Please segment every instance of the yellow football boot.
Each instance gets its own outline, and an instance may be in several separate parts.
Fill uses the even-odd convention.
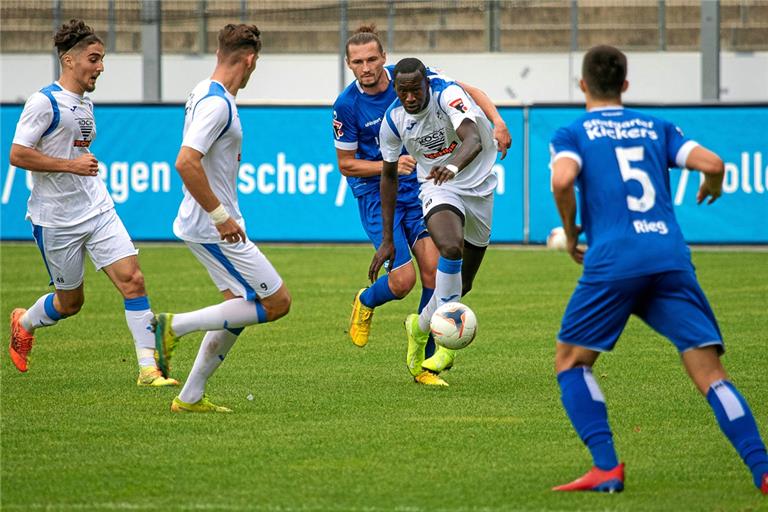
[[[438,375],[429,371],[424,371],[418,375],[414,377],[414,381],[420,384],[430,386],[434,386],[447,387],[450,385]]]
[[[137,381],[137,385],[140,387],[156,387],[177,386],[180,384],[176,379],[164,377],[159,369],[153,366],[145,366],[140,368],[140,372]]]
[[[421,367],[425,370],[428,370],[432,372],[437,373],[450,369],[453,365],[456,354],[455,350],[450,349],[437,345],[435,352],[432,356],[421,363]]]
[[[350,318],[348,331],[351,339],[354,344],[359,347],[364,347],[368,342],[374,309],[361,304],[360,297],[366,288],[362,288],[356,295],[353,301],[352,313]]]
[[[418,321],[419,315],[414,313],[407,316],[404,323],[407,337],[408,345],[407,349],[406,362],[409,371],[414,378],[422,373],[422,364],[425,358],[425,350],[429,335],[429,333],[421,331]]]
[[[173,399],[171,406],[171,411],[179,413],[232,413],[233,411],[227,407],[215,405],[208,399],[206,395],[202,395],[204,396],[198,401],[194,403],[188,403],[181,401],[178,396]]]

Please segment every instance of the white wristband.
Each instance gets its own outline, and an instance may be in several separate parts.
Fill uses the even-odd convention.
[[[458,174],[459,170],[457,166],[453,164],[448,164],[444,166],[446,167],[445,168],[451,171],[455,174]]]
[[[210,212],[208,212],[210,218],[214,225],[218,225],[222,224],[227,221],[230,216],[222,204],[219,205],[219,206]]]

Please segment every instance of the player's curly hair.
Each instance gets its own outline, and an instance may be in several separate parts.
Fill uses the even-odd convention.
[[[218,38],[218,45],[219,51],[225,55],[228,55],[242,49],[251,49],[257,54],[261,51],[262,45],[259,29],[255,25],[237,24],[227,24],[219,31]]]
[[[71,19],[68,23],[61,26],[54,36],[54,44],[57,49],[59,58],[77,46],[87,46],[94,43],[104,44],[101,38],[95,34],[94,30],[82,20],[78,19]]]
[[[592,48],[585,54],[582,66],[582,76],[591,95],[601,99],[613,99],[621,96],[622,89],[627,73],[627,60],[625,55],[615,47],[605,45],[601,45]]]
[[[349,57],[349,47],[352,45],[363,45],[372,42],[376,42],[379,52],[383,54],[384,52],[383,46],[376,30],[376,25],[372,23],[368,25],[361,25],[348,39],[345,46],[346,52],[346,56]]]

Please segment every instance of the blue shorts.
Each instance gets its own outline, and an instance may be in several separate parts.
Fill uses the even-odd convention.
[[[408,263],[411,259],[411,248],[417,240],[429,236],[423,217],[422,207],[418,196],[419,190],[417,186],[411,191],[399,191],[395,208],[393,226],[393,236],[395,248],[395,260],[393,265],[386,270],[390,271]],[[368,237],[376,248],[380,246],[382,239],[382,229],[381,202],[379,192],[374,192],[358,197],[358,207],[362,225]]]
[[[579,282],[567,306],[558,337],[558,341],[602,352],[612,350],[623,330],[631,314],[635,314],[656,331],[671,340],[679,352],[710,345],[717,345],[720,353],[724,352],[722,337],[713,312],[692,271],[670,271],[639,277],[602,282]]]

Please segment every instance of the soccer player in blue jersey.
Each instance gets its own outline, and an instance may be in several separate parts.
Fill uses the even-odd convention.
[[[379,189],[382,161],[378,137],[385,111],[396,98],[391,75],[392,66],[385,66],[386,54],[373,26],[362,26],[348,39],[346,47],[346,62],[357,79],[340,94],[335,103],[333,125],[339,169],[347,180],[357,200],[361,222],[371,242],[378,248],[382,240],[382,225]],[[415,286],[416,272],[411,260],[411,252],[416,258],[423,287],[419,311],[428,303],[434,290],[438,253],[428,233],[423,219],[414,159],[404,151],[398,161],[399,186],[394,223],[394,241],[396,248],[396,259],[388,269],[388,273],[374,281],[372,286],[360,290],[354,299],[349,331],[352,342],[361,347],[367,345],[374,308],[391,301],[403,298]],[[494,124],[494,134],[503,158],[511,141],[506,125],[487,95],[477,88],[461,84]],[[430,341],[426,347],[408,346],[407,363],[410,371],[419,382],[422,361],[434,353],[434,344]],[[427,69],[430,75],[436,74],[433,70]]]
[[[580,85],[585,94],[587,113],[555,133],[551,143],[553,192],[567,237],[567,249],[574,260],[584,266],[583,274],[567,306],[557,338],[555,365],[563,405],[574,427],[593,457],[594,467],[581,478],[553,490],[620,492],[624,485],[624,464],[619,464],[607,418],[606,400],[590,370],[600,354],[613,348],[631,314],[635,314],[676,346],[691,380],[708,401],[721,428],[752,473],[754,483],[763,494],[768,494],[768,457],[749,406],[728,377],[719,357],[725,351],[720,331],[709,304],[696,279],[689,252],[673,211],[667,168],[684,167],[704,173],[696,201],[711,203],[719,197],[725,168],[717,155],[684,136],[679,128],[665,120],[621,107],[621,94],[628,88],[626,56],[614,47],[597,46],[585,54]],[[577,206],[574,188],[578,185],[582,227],[575,225]],[[582,230],[586,236],[588,251],[578,248],[577,239]]]

